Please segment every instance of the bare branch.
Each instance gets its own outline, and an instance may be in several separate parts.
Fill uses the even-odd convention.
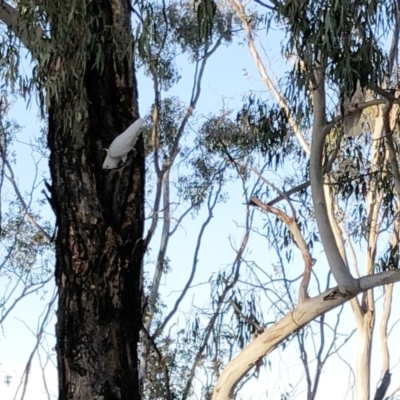
[[[350,299],[364,291],[383,285],[400,281],[400,270],[394,271],[387,271],[373,275],[366,276],[357,281],[356,290],[343,297],[337,288],[328,290],[320,295],[310,299],[301,304],[279,321],[269,328],[252,342],[233,359],[228,363],[218,380],[213,396],[212,400],[224,400],[231,399],[235,388],[237,384],[242,378],[261,358],[268,354],[282,342],[291,335],[319,316],[345,303]]]
[[[310,155],[310,146],[305,139],[302,131],[296,120],[292,114],[287,100],[278,90],[269,76],[255,44],[253,36],[253,31],[249,19],[246,14],[243,4],[238,0],[226,0],[235,11],[240,19],[246,31],[248,47],[250,52],[257,67],[259,73],[265,84],[276,100],[279,105],[284,111],[293,130],[296,137],[305,153]]]
[[[287,226],[293,237],[294,241],[298,247],[302,255],[304,262],[304,268],[303,277],[300,285],[299,292],[299,304],[300,304],[308,299],[308,292],[307,294],[313,263],[313,261],[308,248],[307,244],[304,239],[297,223],[295,217],[290,217],[281,210],[275,207],[267,205],[257,198],[253,196],[250,200],[250,202],[256,205],[266,212],[271,213],[275,215],[281,219]]]
[[[259,4],[265,8],[267,8],[267,9],[272,11],[276,11],[276,7],[273,7],[267,4],[260,0],[254,0],[255,2]]]
[[[296,219],[296,211],[293,205],[287,196],[279,189],[272,183],[270,182],[262,176],[260,172],[258,172],[256,168],[252,168],[252,171],[256,174],[257,174],[260,179],[269,186],[279,193],[280,196],[283,196],[288,203],[291,209],[292,213],[292,218],[295,219]]]
[[[359,269],[358,264],[356,253],[354,247],[354,246],[350,237],[343,222],[341,221],[337,223],[339,227],[341,231],[341,232],[345,239],[345,241],[349,248],[352,256],[355,273],[357,279],[359,279],[361,276]]]
[[[33,358],[38,349],[43,338],[43,335],[45,331],[46,326],[53,310],[53,306],[57,298],[57,294],[53,294],[51,301],[47,305],[47,310],[45,314],[42,322],[37,333],[35,334],[36,338],[36,342],[34,347],[29,357],[22,377],[19,385],[15,394],[14,399],[16,399],[19,390],[22,385],[23,387],[22,393],[20,399],[23,400],[25,396],[29,379],[29,375],[31,370],[31,366]]]
[[[251,230],[250,228],[252,219],[249,207],[246,207],[246,231],[236,255],[233,264],[233,278],[224,288],[222,292],[218,297],[216,308],[212,316],[205,329],[202,342],[197,352],[193,363],[191,367],[186,386],[184,391],[182,400],[186,400],[190,392],[195,374],[196,370],[203,355],[214,327],[217,319],[220,314],[223,305],[228,294],[238,281],[240,274],[241,261],[248,242]]]
[[[278,196],[274,199],[268,202],[267,205],[272,206],[284,199],[289,198],[289,196],[307,188],[310,186],[310,181],[307,181],[285,192],[282,192],[282,194]]]
[[[25,215],[28,221],[39,230],[48,241],[51,242],[51,236],[40,226],[36,220],[31,214],[25,201],[19,190],[17,183],[16,183],[14,174],[10,164],[6,159],[1,147],[0,152],[1,150],[3,161],[7,168],[9,173],[9,175],[6,174],[6,178],[9,180],[13,187],[19,201],[25,213]]]
[[[380,337],[382,357],[382,372],[384,373],[384,377],[381,385],[381,387],[385,378],[386,374],[390,369],[390,357],[388,345],[388,325],[391,313],[393,297],[393,284],[388,284],[384,289],[384,307],[380,325]],[[399,245],[399,231],[400,223],[396,219],[392,235],[391,245],[397,248]],[[399,202],[397,202],[398,208],[399,206]],[[386,393],[387,387],[386,389],[384,393]]]
[[[198,262],[198,256],[200,249],[204,233],[207,226],[213,217],[213,211],[216,205],[219,198],[222,187],[221,188],[221,182],[214,196],[212,194],[212,188],[209,196],[207,208],[208,208],[208,214],[206,219],[203,223],[200,230],[197,241],[195,251],[193,257],[192,267],[191,272],[189,278],[184,287],[173,308],[164,320],[163,322],[157,330],[153,336],[156,337],[163,332],[165,327],[176,312],[181,302],[185,296],[194,278]]]
[[[382,371],[388,371],[390,367],[390,361],[388,345],[387,341],[388,337],[387,332],[388,324],[391,312],[392,305],[393,291],[393,284],[390,284],[385,287],[384,304],[384,309],[381,321],[380,328],[381,349],[382,355]]]
[[[316,87],[313,93],[314,115],[312,134],[312,141],[310,163],[310,178],[315,215],[322,242],[329,264],[331,270],[338,284],[340,290],[343,294],[356,290],[355,286],[357,282],[351,275],[339,251],[329,219],[324,192],[323,152],[325,139],[327,131],[323,130],[326,124],[325,111],[325,86],[323,70],[323,66],[320,62],[315,72]]]

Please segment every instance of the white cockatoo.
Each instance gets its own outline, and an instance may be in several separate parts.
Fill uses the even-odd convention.
[[[107,155],[104,161],[103,165],[103,169],[111,169],[118,168],[121,161],[125,164],[127,157],[128,153],[133,149],[140,134],[142,128],[144,124],[144,119],[139,118],[122,133],[115,138],[108,149],[106,149]]]
[[[362,89],[360,85],[360,81],[358,79],[356,90],[351,99],[350,102],[345,105],[345,111],[352,111],[352,113],[344,118],[344,132],[347,137],[355,137],[361,135],[363,132],[361,120],[363,110],[357,110],[357,106],[365,101],[365,93]]]

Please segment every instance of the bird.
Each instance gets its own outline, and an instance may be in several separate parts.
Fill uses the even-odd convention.
[[[108,149],[103,149],[107,151],[107,155],[103,163],[103,169],[114,169],[119,167],[121,161],[125,164],[127,157],[128,153],[133,149],[140,134],[145,121],[141,117],[132,124],[122,133],[115,138],[111,144]]]
[[[362,110],[357,110],[358,104],[365,102],[365,92],[361,88],[360,82],[358,79],[356,90],[351,99],[349,104],[346,105],[347,111],[353,111],[348,115],[344,119],[344,131],[347,137],[355,137],[361,135],[363,131],[361,120]]]

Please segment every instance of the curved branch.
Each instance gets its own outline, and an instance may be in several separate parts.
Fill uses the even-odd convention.
[[[309,298],[308,293],[308,288],[313,264],[313,260],[306,242],[297,223],[295,213],[291,218],[281,210],[275,207],[267,205],[253,195],[250,200],[249,204],[253,204],[258,206],[264,211],[275,215],[283,221],[287,226],[292,235],[294,243],[295,243],[301,252],[304,263],[304,270],[299,290],[299,304],[305,301]],[[290,202],[289,200],[291,207],[293,207]]]
[[[216,321],[225,302],[227,296],[236,284],[239,278],[242,257],[244,252],[247,247],[248,241],[251,232],[250,228],[252,217],[248,207],[246,208],[246,231],[233,263],[233,278],[225,287],[220,295],[219,294],[215,311],[212,316],[205,329],[201,344],[196,354],[195,359],[191,367],[185,388],[182,396],[182,400],[186,400],[188,398],[195,374],[197,368],[206,348]]]
[[[338,289],[330,289],[323,293],[301,304],[272,326],[254,340],[232,360],[227,364],[218,381],[213,395],[212,400],[225,400],[232,399],[233,393],[235,388],[238,383],[253,366],[263,357],[269,353],[287,338],[302,328],[317,317],[345,303],[352,298],[365,291],[379,286],[400,281],[400,270],[392,270],[373,275],[366,276],[357,281],[356,289],[346,296],[337,295]]]
[[[216,205],[218,201],[222,187],[221,188],[221,182],[215,194],[212,202],[212,188],[209,196],[207,208],[208,208],[208,214],[206,219],[203,223],[200,229],[193,258],[192,269],[189,278],[184,287],[173,308],[156,331],[153,336],[155,338],[161,334],[170,320],[176,312],[181,302],[185,296],[190,287],[195,275],[198,263],[198,257],[200,250],[204,233],[208,225],[213,217],[213,212]]]
[[[324,180],[323,161],[324,143],[327,132],[324,128],[326,123],[325,112],[325,87],[323,67],[320,63],[316,69],[315,74],[316,86],[313,93],[314,116],[312,134],[312,141],[310,163],[310,177],[312,196],[317,224],[320,234],[321,239],[328,261],[331,270],[339,287],[340,292],[344,294],[355,291],[357,281],[351,275],[339,251],[329,219],[324,191]]]
[[[303,183],[299,185],[298,185],[291,189],[283,193],[267,203],[268,206],[272,206],[277,203],[284,199],[289,198],[289,196],[307,188],[310,186],[310,181],[307,181]]]
[[[299,143],[306,154],[310,155],[310,146],[305,139],[302,131],[296,120],[291,113],[287,99],[278,91],[268,73],[256,47],[253,36],[253,30],[247,16],[243,5],[240,1],[234,0],[228,0],[228,2],[235,11],[236,12],[244,27],[246,32],[248,47],[261,77],[268,89],[275,98],[280,107],[282,108]]]

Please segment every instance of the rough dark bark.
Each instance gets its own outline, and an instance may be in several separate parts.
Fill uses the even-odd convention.
[[[53,5],[48,1],[48,12],[52,26],[52,39],[56,44],[53,77],[68,81],[57,86],[54,94],[49,91],[49,131],[48,144],[51,151],[50,166],[52,181],[52,201],[58,228],[56,240],[56,280],[59,291],[58,320],[56,329],[59,378],[59,400],[74,399],[135,400],[140,398],[137,373],[137,344],[142,323],[140,278],[143,252],[142,239],[144,215],[144,173],[143,140],[138,141],[136,155],[130,157],[127,166],[119,170],[105,171],[101,167],[105,154],[101,149],[108,147],[113,138],[138,117],[136,82],[132,57],[132,45],[129,2],[121,0],[83,1],[77,5],[67,1]],[[88,51],[81,66],[77,63],[79,47],[88,33],[94,38],[87,47],[95,50],[92,54]],[[80,7],[84,4],[66,28],[69,7]],[[101,68],[96,62],[96,52],[100,46],[103,57]],[[76,89],[84,91],[77,97]]]

